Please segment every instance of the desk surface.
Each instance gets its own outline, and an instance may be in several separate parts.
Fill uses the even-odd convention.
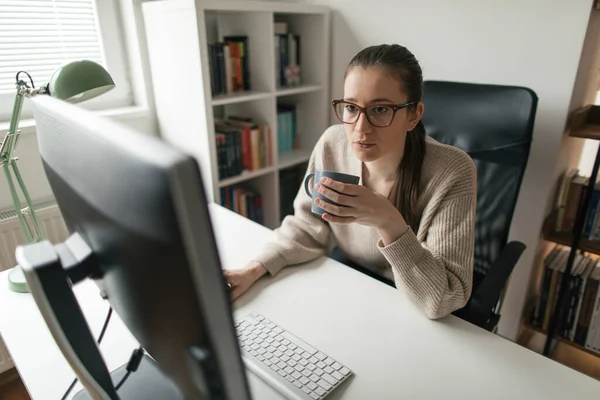
[[[334,399],[444,398],[577,399],[598,399],[600,395],[600,382],[586,376],[452,316],[436,321],[429,320],[400,292],[326,257],[304,265],[286,268],[275,277],[262,279],[235,303],[235,315],[259,312],[351,368],[357,375],[341,387]],[[30,295],[10,292],[7,285],[7,273],[0,274],[0,332],[32,398],[54,400],[60,398],[74,376],[51,336]],[[223,268],[241,268],[252,253],[271,237],[271,231],[217,205],[210,207]],[[113,369],[125,363],[137,343],[118,317],[114,314],[100,349],[109,367]],[[76,286],[75,291],[93,333],[98,335],[109,305],[101,299],[94,284],[87,282]],[[260,381],[249,373],[254,397],[260,400],[277,397]]]

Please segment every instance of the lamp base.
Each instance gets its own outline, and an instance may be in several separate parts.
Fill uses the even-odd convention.
[[[29,293],[29,288],[25,277],[23,271],[21,267],[17,265],[12,269],[9,273],[8,279],[9,287],[12,291],[22,293]]]

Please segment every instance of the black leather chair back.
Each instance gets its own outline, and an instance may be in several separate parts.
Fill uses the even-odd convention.
[[[477,165],[477,197],[474,278],[474,290],[488,272],[506,244],[519,191],[529,155],[535,114],[537,105],[537,96],[532,90],[521,87],[436,81],[425,81],[423,99],[425,107],[423,121],[428,135],[440,142],[456,146],[467,152]]]

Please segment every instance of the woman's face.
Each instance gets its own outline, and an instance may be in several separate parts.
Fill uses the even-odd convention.
[[[360,113],[358,120],[353,124],[344,124],[348,141],[356,157],[363,162],[372,162],[378,160],[387,160],[397,163],[403,154],[407,131],[414,129],[423,111],[423,106],[420,102],[416,108],[403,108],[396,112],[390,125],[385,127],[376,127],[371,124],[364,113]],[[377,121],[388,121],[393,111],[390,106],[400,105],[412,101],[401,89],[403,84],[385,69],[378,67],[371,67],[367,68],[355,67],[350,70],[344,82],[344,100],[358,105],[362,107],[379,106],[371,109],[370,114],[371,120],[377,125],[381,125]],[[344,112],[351,114],[359,111],[355,107],[346,105]]]

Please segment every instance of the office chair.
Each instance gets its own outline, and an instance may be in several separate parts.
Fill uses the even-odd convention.
[[[538,98],[536,93],[529,89],[522,87],[437,81],[425,81],[423,100],[425,107],[423,121],[428,135],[440,142],[458,147],[468,153],[475,162],[477,170],[477,201],[475,225],[475,244],[473,290],[467,305],[453,314],[489,331],[494,331],[499,320],[500,299],[511,272],[525,249],[525,244],[515,241],[507,242],[516,203],[529,155]]]
[[[510,226],[529,154],[538,97],[531,89],[520,87],[436,81],[425,81],[424,86],[424,98],[425,110],[423,121],[428,135],[440,142],[458,147],[470,155],[477,166],[477,201],[475,227],[475,243],[473,289],[472,294],[466,306],[453,314],[489,331],[494,331],[499,320],[500,298],[513,269],[525,249],[525,244],[515,241],[507,243]],[[349,260],[336,247],[330,257],[394,287],[394,282],[373,274],[367,269]]]

